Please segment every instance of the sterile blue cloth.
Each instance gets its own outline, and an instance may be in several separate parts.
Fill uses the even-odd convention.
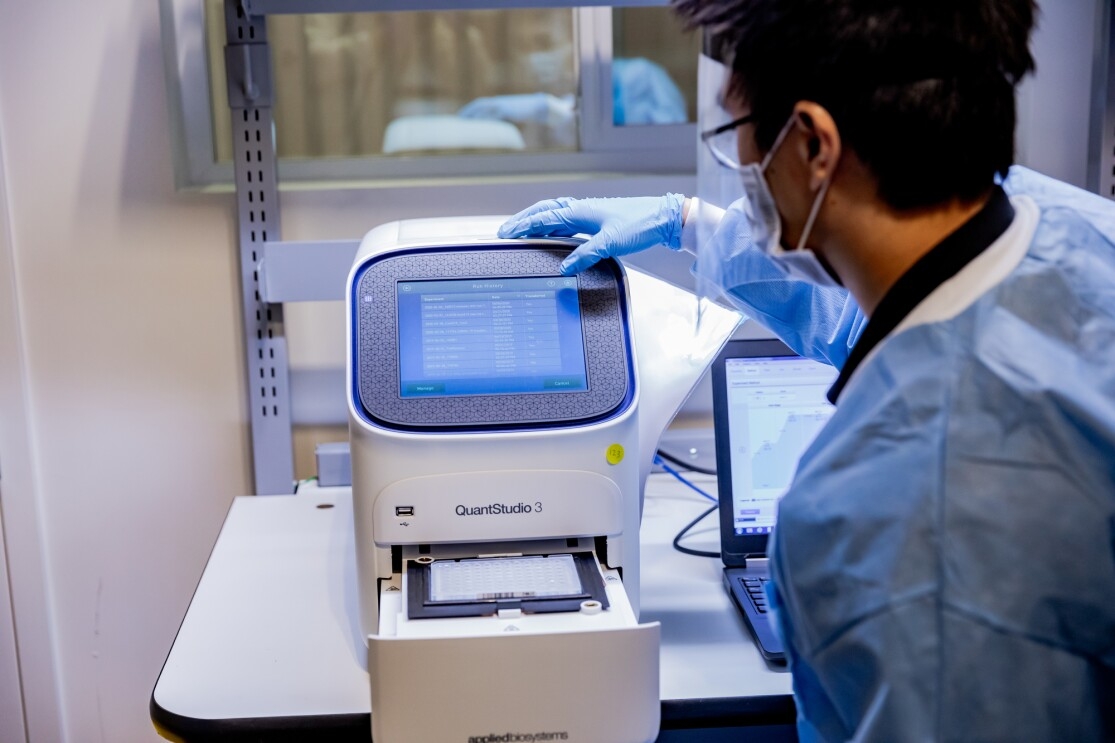
[[[650,125],[683,123],[687,122],[687,111],[684,97],[666,70],[659,65],[644,58],[614,58],[612,64],[613,94],[613,124],[618,125]]]
[[[1041,212],[1023,260],[1002,280],[954,317],[900,329],[876,346],[842,393],[835,414],[807,451],[781,506],[771,557],[774,580],[771,597],[793,673],[801,740],[924,741],[1115,740],[1115,204],[1017,167],[1003,184],[1008,193],[1029,195]],[[767,324],[799,351],[840,365],[865,324],[861,312],[838,290],[815,291],[765,278],[758,259],[743,257],[731,291],[746,311]]]

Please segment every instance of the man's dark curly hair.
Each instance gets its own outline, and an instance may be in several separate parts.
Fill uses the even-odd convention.
[[[969,202],[989,190],[995,174],[1005,175],[1014,158],[1015,85],[1035,67],[1028,41],[1038,11],[1034,0],[673,0],[673,7],[690,27],[704,27],[713,53],[733,69],[729,92],[745,100],[756,117],[756,143],[767,151],[799,100],[808,100],[824,106],[835,119],[845,147],[853,150],[877,178],[880,197],[893,208],[904,210],[938,205],[957,198]]]

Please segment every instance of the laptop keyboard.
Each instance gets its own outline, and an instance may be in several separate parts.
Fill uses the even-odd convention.
[[[742,583],[753,605],[759,613],[764,614],[768,612],[767,596],[765,586],[769,582],[769,578],[761,577],[754,577],[742,578],[738,578]]]
[[[732,568],[724,569],[725,583],[739,608],[741,614],[754,638],[760,654],[770,662],[781,664],[786,660],[782,643],[774,624],[774,615],[770,610],[765,587],[770,580],[769,576],[752,573],[734,573]]]

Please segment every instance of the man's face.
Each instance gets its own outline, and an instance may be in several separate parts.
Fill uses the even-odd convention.
[[[773,197],[783,225],[782,238],[783,247],[790,250],[796,245],[811,205],[812,193],[800,185],[808,182],[808,174],[787,150],[792,148],[793,136],[782,142],[764,172],[764,178]],[[738,162],[742,164],[759,163],[768,154],[758,146],[755,139],[756,123],[748,122],[735,128]],[[727,81],[720,94],[721,105],[733,121],[755,113],[745,93],[733,92]]]

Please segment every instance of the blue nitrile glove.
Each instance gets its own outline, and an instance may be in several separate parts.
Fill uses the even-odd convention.
[[[549,236],[568,237],[581,233],[593,235],[590,239],[580,246],[563,261],[560,272],[564,275],[579,273],[604,258],[632,254],[661,244],[677,251],[681,246],[683,195],[670,193],[662,197],[601,198],[582,199],[564,198],[541,201],[508,219],[498,230],[498,236],[504,238]]]
[[[460,117],[486,119],[497,119],[518,122],[532,122],[555,125],[572,119],[574,107],[572,98],[561,98],[545,93],[533,93],[529,94],[514,94],[477,98],[462,107],[457,113]]]

